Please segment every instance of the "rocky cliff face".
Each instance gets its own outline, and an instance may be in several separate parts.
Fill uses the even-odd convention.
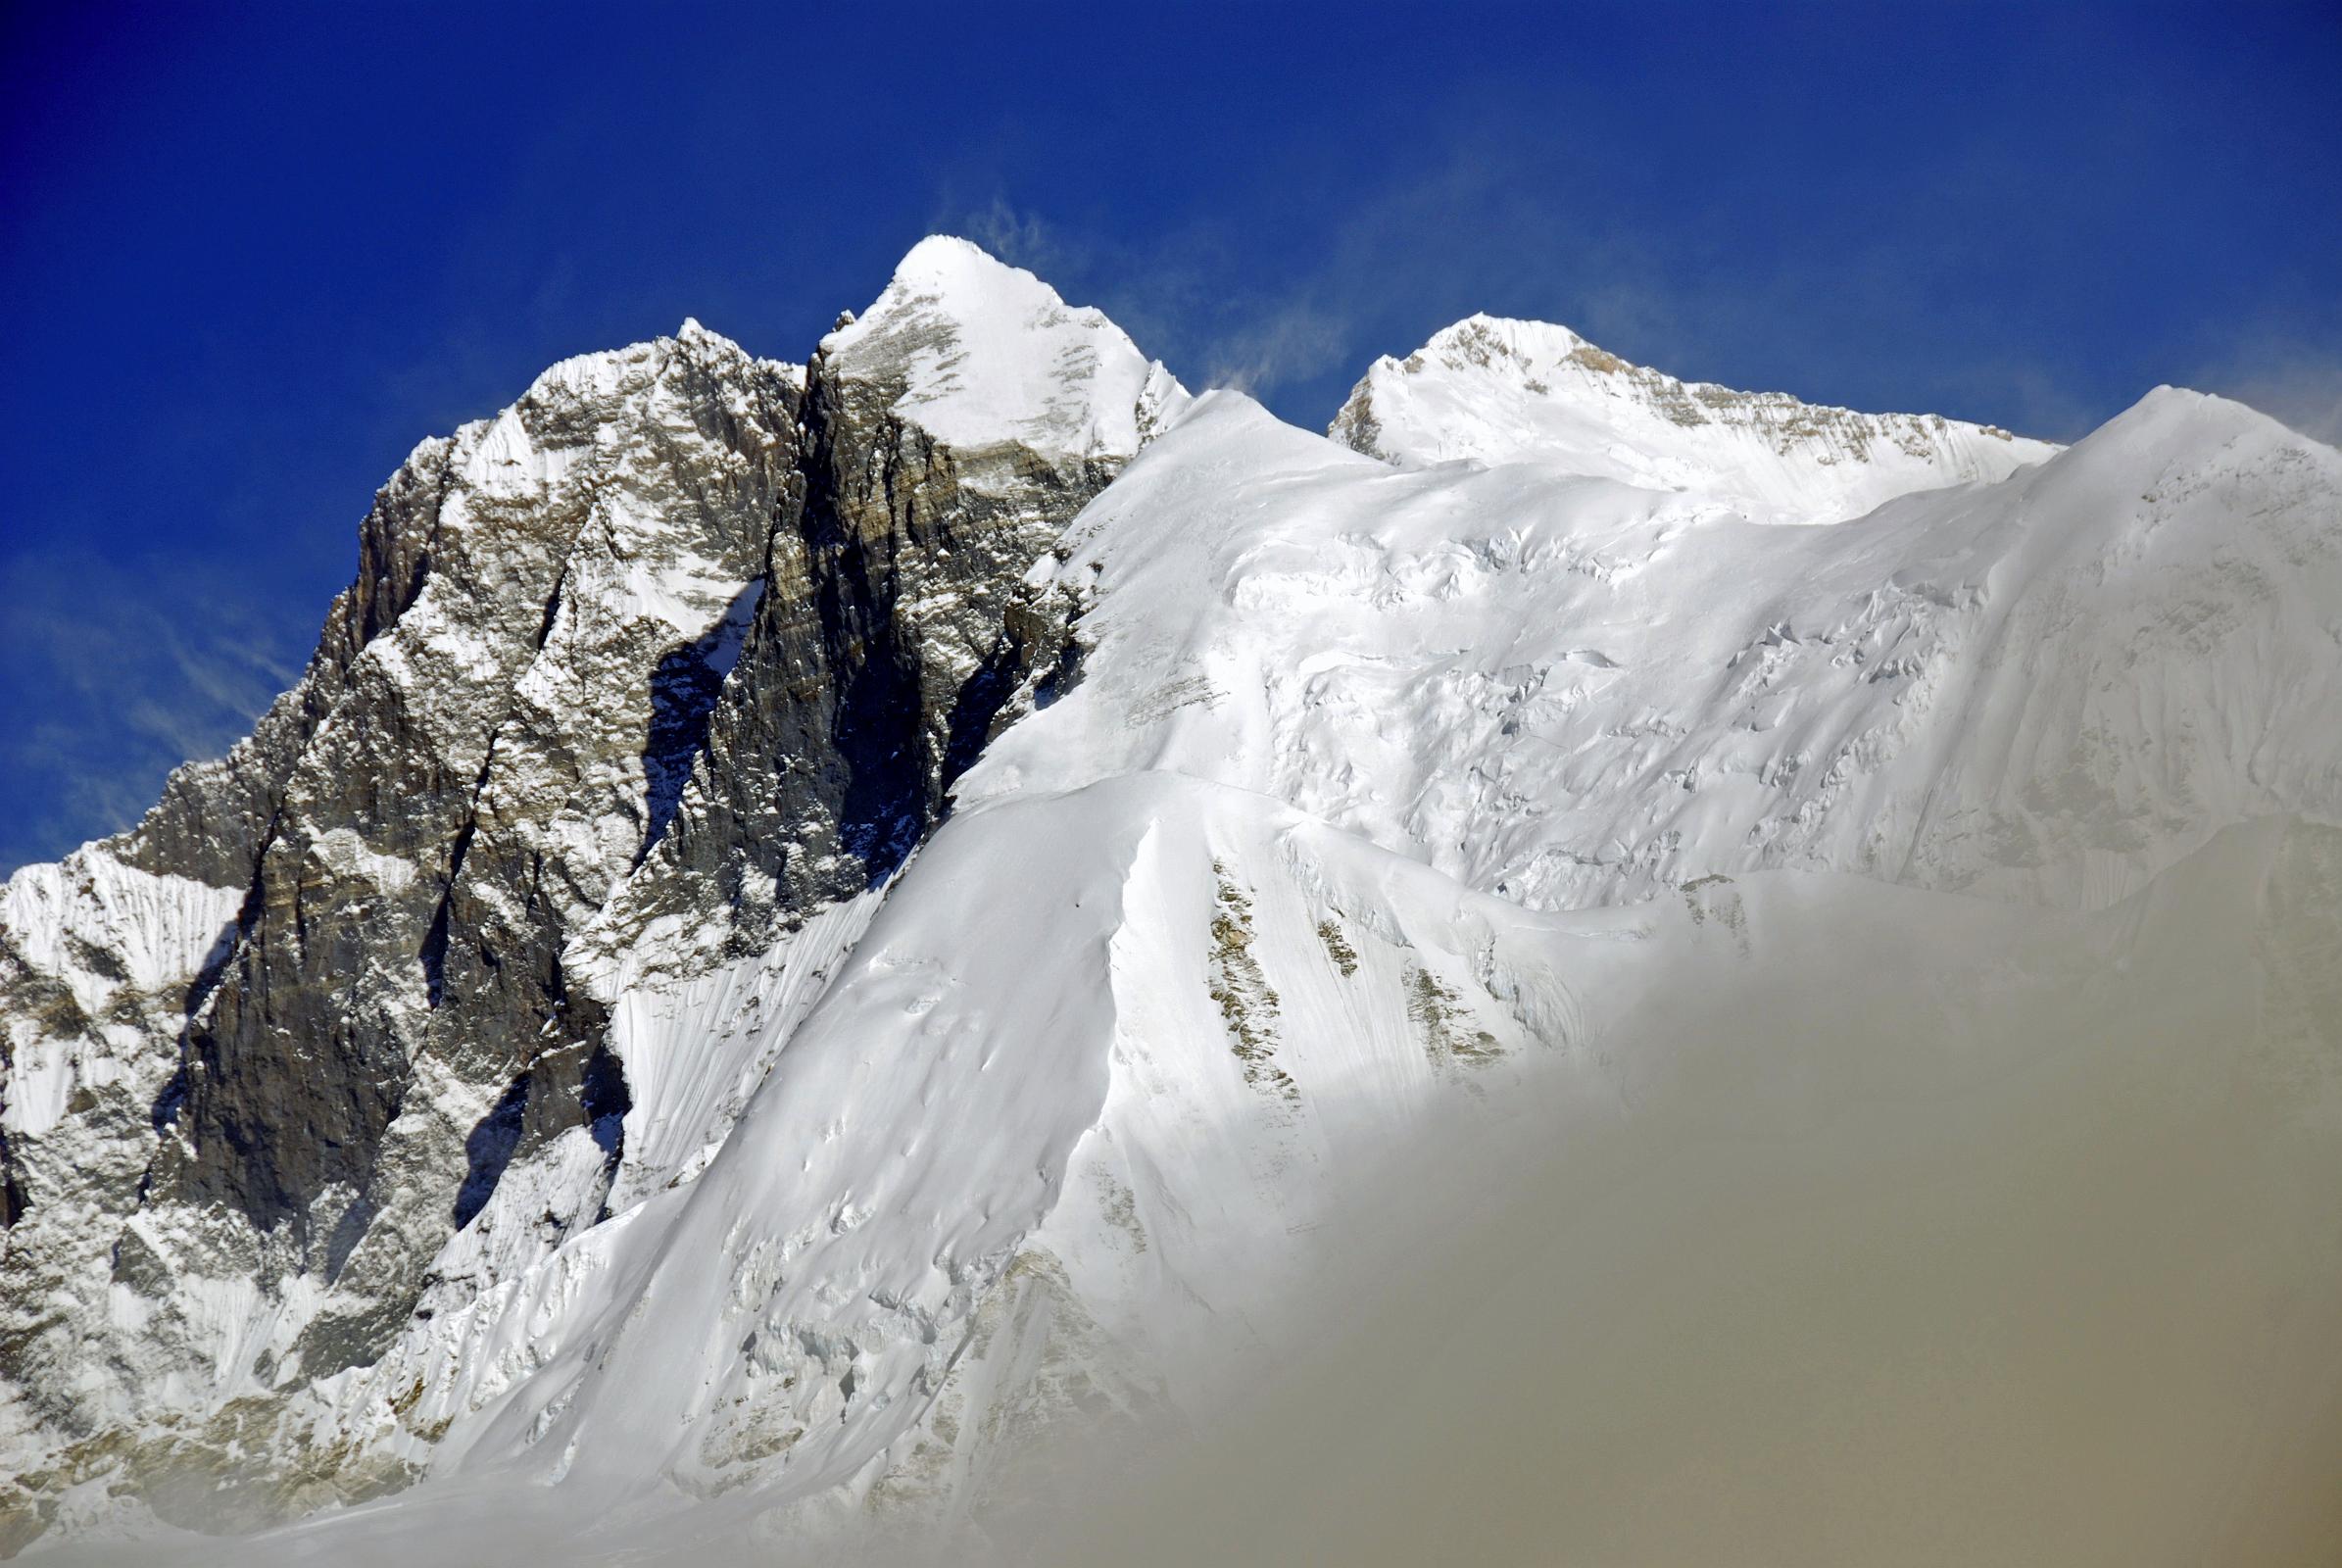
[[[764,569],[765,592],[742,655],[742,671],[714,710],[705,760],[683,793],[677,824],[613,905],[591,946],[607,956],[633,946],[662,917],[694,923],[693,952],[759,953],[813,911],[884,880],[919,842],[943,807],[946,789],[1000,724],[1073,673],[1072,596],[1023,583],[1076,514],[1187,399],[1175,381],[1096,311],[1068,311],[1049,289],[953,239],[918,246],[867,317],[843,323],[815,355],[802,430],[801,486],[776,516]]]
[[[765,950],[811,915],[887,879],[944,808],[948,785],[999,721],[1072,660],[1067,599],[1024,591],[1026,570],[1184,394],[1108,323],[955,240],[922,244],[864,321],[827,339],[808,369],[756,359],[691,322],[675,337],[556,366],[502,415],[417,448],[363,522],[359,578],[335,605],[308,673],[225,760],[183,768],[137,829],[12,880],[0,939],[0,1164],[7,1224],[0,1308],[0,1442],[19,1463],[0,1544],[38,1533],[68,1494],[136,1496],[172,1522],[228,1529],[399,1482],[406,1465],[270,1447],[295,1396],[376,1358],[415,1315],[447,1311],[603,1213],[633,1098],[603,1001],[577,971],[626,961],[681,978]],[[525,1216],[491,1202],[514,1168],[535,1172]],[[443,1250],[503,1219],[498,1244]]]

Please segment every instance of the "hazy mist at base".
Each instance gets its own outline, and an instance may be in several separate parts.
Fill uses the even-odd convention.
[[[679,1496],[587,1520],[571,1499],[484,1477],[439,1482],[350,1514],[207,1549],[66,1547],[54,1560],[385,1563],[837,1561],[1513,1563],[2332,1563],[2342,1550],[2342,830],[2272,820],[2226,832],[2131,900],[2097,914],[2055,912],[1833,877],[1770,874],[1740,879],[1748,939],[1682,945],[1607,974],[1597,1017],[1606,1095],[1557,1073],[1549,1102],[1426,1129],[1296,1254],[1291,1292],[1231,1334],[1225,1365],[1167,1368],[1181,1418],[1060,1426],[1054,1447],[941,1544],[859,1530],[842,1539],[758,1511],[753,1489],[686,1508]]]

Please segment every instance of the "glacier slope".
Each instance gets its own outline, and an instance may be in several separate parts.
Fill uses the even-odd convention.
[[[1485,890],[1543,907],[1642,899],[1696,876],[1785,864],[2062,904],[2109,904],[2226,823],[2269,812],[2342,813],[2342,457],[2237,404],[2164,388],[2068,452],[1996,484],[1914,494],[1832,529],[1765,529],[1684,498],[1522,463],[1393,471],[1282,424],[1243,398],[1216,393],[1075,522],[1060,574],[1099,599],[1084,622],[1086,682],[1061,709],[1006,734],[961,788],[963,802],[995,789],[1061,789],[1123,770],[1163,767],[1258,789]]]

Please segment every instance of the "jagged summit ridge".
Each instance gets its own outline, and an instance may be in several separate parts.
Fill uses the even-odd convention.
[[[1625,362],[1563,325],[1476,315],[1440,331],[1404,360],[1385,356],[1359,380],[1329,432],[1353,449],[1407,467],[1464,459],[1492,463],[1530,461],[1652,488],[1708,492],[1759,522],[1843,521],[1909,491],[2000,478],[2058,450],[2001,429],[1926,415],[1871,414],[1808,404],[1784,393],[1751,393],[1675,377]]]

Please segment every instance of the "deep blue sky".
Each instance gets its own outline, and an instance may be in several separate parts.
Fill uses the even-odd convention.
[[[1110,313],[1192,384],[1244,383],[1289,419],[1321,426],[1363,366],[1476,309],[1567,321],[1621,354],[1682,373],[1864,407],[1934,410],[2071,438],[2166,379],[2238,393],[2332,439],[2342,409],[2342,7],[661,7],[561,4],[60,5],[28,0],[0,20],[0,870],[132,820],[175,760],[221,750],[304,660],[327,602],[353,571],[355,521],[415,440],[496,410],[555,358],[670,331],[688,314],[766,354],[801,360],[840,309],[863,307],[922,232],[965,231]]]

